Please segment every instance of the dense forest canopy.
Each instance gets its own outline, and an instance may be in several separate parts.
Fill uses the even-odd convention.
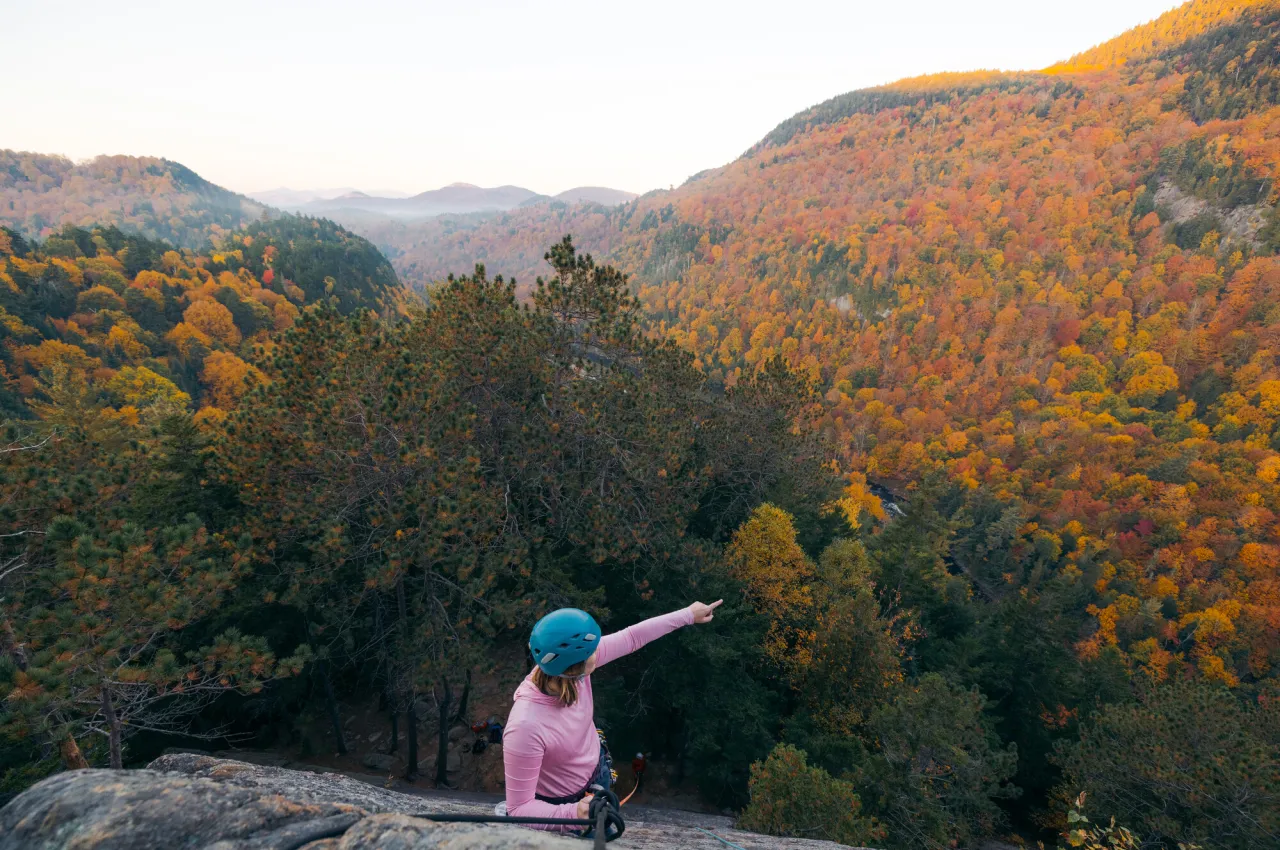
[[[204,221],[208,250],[155,243],[152,218],[67,228],[52,195],[45,219],[0,234],[0,400],[11,422],[0,464],[0,595],[0,736],[8,787],[85,757],[118,764],[161,731],[215,736],[254,731],[261,746],[296,744],[293,715],[316,706],[344,750],[341,697],[377,693],[409,775],[417,772],[420,730],[445,736],[474,675],[494,675],[542,610],[577,603],[619,626],[699,597],[725,596],[724,618],[621,662],[598,682],[599,716],[627,748],[641,743],[714,804],[738,806],[750,827],[897,848],[972,846],[984,837],[1070,829],[1072,846],[1267,847],[1280,837],[1280,3],[1198,0],[1044,72],[943,74],[839,96],[788,119],[735,162],[621,206],[555,204],[488,215],[369,225],[365,241],[323,220]],[[423,300],[407,298],[377,244]],[[1114,816],[1142,839],[1102,826]]]
[[[162,385],[195,401],[199,408],[221,409],[242,391],[241,380],[257,370],[249,365],[254,347],[291,326],[308,305],[330,302],[346,312],[362,306],[379,312],[396,311],[405,302],[399,281],[386,260],[368,242],[327,221],[289,216],[253,224],[216,240],[216,249],[201,255],[110,226],[88,229],[66,226],[41,243],[32,243],[13,230],[0,229],[0,320],[5,342],[0,349],[0,408],[9,415],[27,417],[43,372],[64,368],[81,371],[101,390],[125,374],[147,375],[151,392]]]

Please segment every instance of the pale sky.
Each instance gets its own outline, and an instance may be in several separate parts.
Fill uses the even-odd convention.
[[[837,94],[918,74],[979,68],[1041,68],[1176,7],[1174,0],[935,0],[792,2],[499,2],[495,0],[219,0],[3,2],[6,35],[0,61],[7,101],[0,113],[0,146],[84,158],[103,153],[166,156],[235,191],[345,186],[417,192],[458,181],[490,186],[512,183],[549,194],[580,185],[600,185],[640,192],[677,184],[697,171],[730,162],[787,116]]]

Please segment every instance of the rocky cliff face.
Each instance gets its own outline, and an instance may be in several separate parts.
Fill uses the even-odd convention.
[[[143,771],[80,770],[58,774],[29,789],[0,810],[0,850],[56,850],[158,848],[183,848],[271,850],[423,850],[428,847],[460,850],[585,850],[588,842],[507,825],[432,822],[419,816],[442,813],[492,813],[491,803],[473,798],[446,795],[418,796],[389,791],[342,775],[309,773],[190,754],[163,755]],[[745,850],[838,850],[843,846],[828,842],[763,836],[732,830],[728,818],[666,810],[627,808],[627,833],[611,848],[724,848],[729,841]]]

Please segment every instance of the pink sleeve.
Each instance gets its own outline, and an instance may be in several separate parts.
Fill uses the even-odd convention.
[[[693,614],[690,606],[673,612],[643,621],[620,631],[603,637],[596,655],[596,666],[600,667],[614,660],[637,650],[646,644],[675,630],[693,624]]]
[[[577,803],[558,805],[537,800],[535,795],[543,758],[543,744],[522,725],[516,728],[504,730],[502,742],[505,774],[505,790],[508,815],[523,817],[565,818],[577,818]],[[582,829],[576,826],[528,825],[533,828],[552,831],[566,831]]]

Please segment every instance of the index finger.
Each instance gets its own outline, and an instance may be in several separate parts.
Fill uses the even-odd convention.
[[[720,599],[715,602],[710,604],[708,607],[709,609],[713,610],[722,604],[724,600]]]

